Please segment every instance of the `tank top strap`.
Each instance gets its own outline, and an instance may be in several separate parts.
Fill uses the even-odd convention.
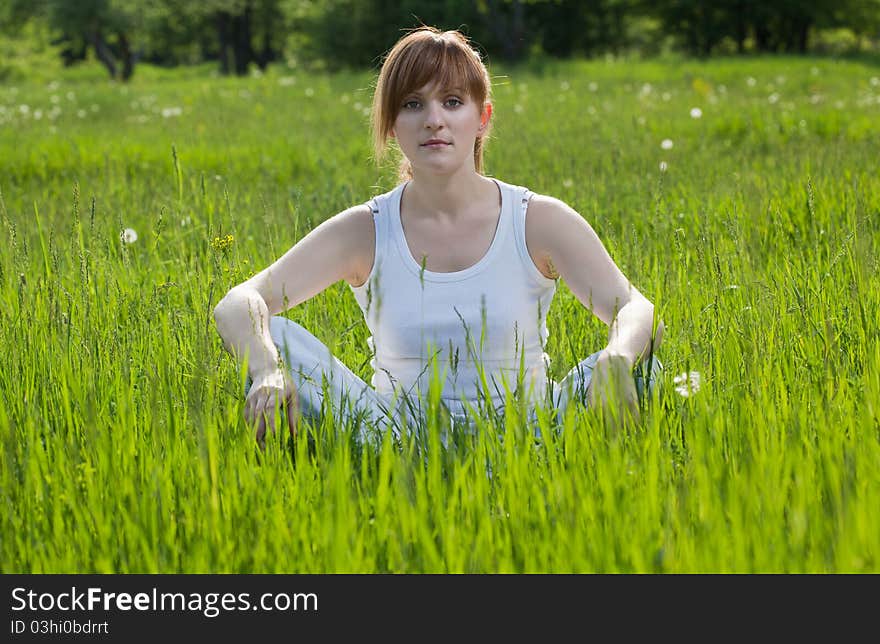
[[[519,258],[528,274],[540,285],[545,287],[556,283],[542,274],[532,259],[529,253],[526,238],[526,219],[529,202],[534,193],[526,187],[509,185],[511,201],[513,205],[513,223],[515,243]]]
[[[402,186],[396,188],[383,194],[372,197],[366,204],[372,210],[375,233],[375,247],[373,268],[370,275],[374,274],[387,258],[388,250],[394,230],[391,224],[391,217],[393,213],[393,203]]]

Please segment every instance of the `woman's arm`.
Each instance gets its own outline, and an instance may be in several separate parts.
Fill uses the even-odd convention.
[[[226,347],[239,362],[247,357],[249,374],[253,381],[245,407],[245,416],[248,422],[261,421],[256,431],[261,441],[267,421],[274,431],[273,415],[265,422],[259,420],[277,404],[284,406],[295,400],[293,387],[279,363],[279,355],[269,332],[269,321],[272,316],[307,300],[343,278],[353,284],[361,284],[370,272],[374,255],[375,237],[372,213],[368,207],[361,205],[342,212],[319,225],[270,266],[241,284],[232,288],[215,307],[214,316],[218,331]]]
[[[631,383],[630,371],[634,365],[660,346],[664,326],[658,319],[655,333],[654,306],[626,278],[612,259],[593,229],[578,213],[561,201],[536,194],[529,203],[526,221],[526,240],[530,255],[541,272],[549,278],[561,277],[579,301],[609,326],[609,337],[594,374],[592,397],[601,394],[606,382],[619,380],[625,391],[621,392],[631,409],[635,391],[623,382],[623,372]]]

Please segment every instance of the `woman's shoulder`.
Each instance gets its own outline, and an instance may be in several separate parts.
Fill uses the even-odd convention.
[[[378,210],[380,204],[394,198],[405,186],[407,182],[403,181],[392,188],[384,192],[380,192],[383,188],[376,186],[374,195],[363,205],[365,205],[375,212]]]

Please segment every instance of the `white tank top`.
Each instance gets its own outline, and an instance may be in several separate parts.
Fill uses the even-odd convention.
[[[529,257],[525,239],[525,219],[530,190],[495,180],[501,192],[502,207],[494,238],[486,254],[473,266],[457,272],[435,272],[424,269],[411,255],[400,219],[400,202],[405,183],[367,202],[373,212],[376,235],[375,259],[366,283],[352,289],[372,336],[368,341],[372,353],[373,386],[380,395],[426,396],[432,377],[442,384],[441,399],[455,414],[463,411],[462,400],[473,404],[488,395],[496,408],[504,403],[505,388],[514,393],[521,381],[523,388],[520,392],[533,402],[546,391],[548,359],[544,351],[548,335],[546,317],[556,289],[555,281],[544,276]]]

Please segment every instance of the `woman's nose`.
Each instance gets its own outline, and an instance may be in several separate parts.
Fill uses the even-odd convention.
[[[428,128],[435,129],[441,127],[443,124],[442,106],[436,103],[432,102],[428,104],[427,112],[425,116],[425,126]]]

